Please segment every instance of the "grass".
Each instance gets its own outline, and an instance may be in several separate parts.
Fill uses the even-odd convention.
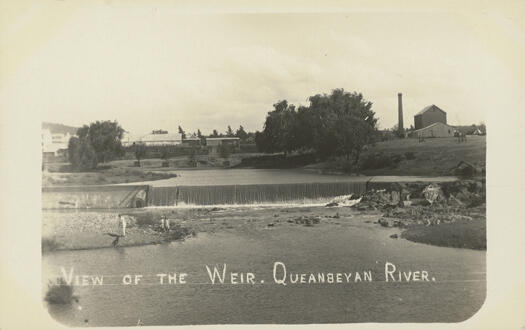
[[[418,139],[411,138],[386,141],[367,146],[360,156],[360,167],[355,167],[352,160],[348,161],[341,159],[309,165],[304,168],[321,170],[327,172],[334,171],[348,173],[358,173],[371,176],[378,175],[400,175],[433,176],[452,175],[451,170],[461,161],[466,161],[480,168],[484,168],[486,159],[486,136],[469,136],[465,143],[458,143],[456,138],[429,138],[419,144]]]
[[[411,241],[445,247],[466,248],[480,250],[486,250],[486,221],[482,220],[461,220],[454,222],[431,226],[421,225],[411,225],[403,232],[401,236],[406,239]]]
[[[473,164],[477,166],[484,167],[486,158],[486,136],[469,136],[466,143],[458,143],[456,138],[442,138],[426,139],[425,142],[419,143],[417,139],[400,139],[382,142],[369,147],[362,155],[363,158],[375,153],[383,153],[389,155],[404,155],[403,160],[399,162],[395,168],[362,170],[361,172],[368,175],[450,175],[450,169],[454,167],[462,160]]]

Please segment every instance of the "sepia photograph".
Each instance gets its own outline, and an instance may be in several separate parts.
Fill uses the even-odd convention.
[[[166,2],[106,1],[89,2],[57,1],[51,7],[30,5],[9,13],[20,19],[2,34],[5,43],[34,28],[39,20],[48,21],[29,44],[25,57],[3,55],[7,80],[2,104],[10,109],[35,109],[38,135],[39,179],[34,185],[40,195],[40,218],[30,220],[40,232],[40,305],[57,324],[69,327],[224,325],[395,323],[459,323],[469,320],[483,307],[487,297],[487,255],[493,247],[487,237],[488,180],[487,141],[499,133],[488,117],[498,109],[498,99],[490,96],[506,77],[498,73],[503,67],[484,29],[498,29],[502,23],[508,36],[524,32],[498,12],[489,10],[431,10],[390,5],[373,10],[339,10],[335,8],[266,7],[252,10],[242,7],[182,5]]]

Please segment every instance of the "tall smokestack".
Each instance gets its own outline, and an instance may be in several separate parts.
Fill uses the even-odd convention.
[[[398,129],[400,133],[404,133],[403,116],[402,96],[402,93],[398,93]]]

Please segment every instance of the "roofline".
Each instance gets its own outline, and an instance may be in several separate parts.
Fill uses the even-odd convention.
[[[446,115],[446,112],[434,104],[431,105],[426,107],[425,107],[419,112],[415,115],[414,116],[414,117],[419,116],[425,113],[433,107],[437,108],[437,109]]]
[[[437,125],[440,124],[447,126],[447,127],[455,129],[455,127],[451,126],[450,125],[439,122],[436,122],[427,126],[414,131],[415,132],[416,132],[432,127]]]

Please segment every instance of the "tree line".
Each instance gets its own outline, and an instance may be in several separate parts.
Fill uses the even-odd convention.
[[[362,93],[352,92],[346,92],[342,89],[335,89],[329,94],[317,94],[308,98],[310,105],[297,107],[283,99],[272,106],[275,110],[268,112],[262,132],[256,132],[255,141],[258,149],[263,152],[271,153],[282,152],[286,154],[294,152],[313,152],[321,158],[325,158],[337,156],[343,156],[348,160],[353,159],[354,163],[357,163],[364,146],[374,141],[377,137],[377,119],[372,108],[372,103],[364,99]]]
[[[97,121],[83,126],[77,130],[77,134],[69,140],[68,149],[68,159],[72,167],[77,170],[84,170],[95,169],[99,163],[104,163],[123,156],[125,153],[125,149],[122,145],[121,141],[125,131],[116,121]],[[204,145],[206,137],[239,137],[242,142],[247,143],[254,143],[255,137],[255,132],[246,132],[242,125],[234,132],[229,124],[224,134],[218,132],[215,128],[210,136],[203,136],[199,128],[194,134],[201,139],[201,144]],[[132,150],[139,163],[146,155],[147,147],[141,144],[132,146]],[[188,136],[180,125],[178,130],[184,140]],[[167,133],[167,131],[161,130],[155,130],[154,133],[159,134]],[[161,155],[161,158],[167,159],[167,155]]]
[[[224,135],[215,130],[207,137],[238,137],[245,143],[255,143],[259,151],[267,153],[273,153],[282,152],[286,155],[295,152],[304,153],[313,152],[321,158],[343,156],[348,160],[352,159],[357,163],[364,146],[374,141],[377,137],[377,119],[372,108],[372,103],[364,99],[362,93],[352,92],[346,92],[342,89],[335,89],[329,94],[319,94],[309,97],[309,105],[296,107],[285,100],[279,101],[273,105],[273,111],[268,112],[262,131],[253,133],[246,132],[241,125],[235,132],[229,125]],[[70,139],[68,149],[68,156],[73,169],[95,169],[99,163],[103,163],[122,156],[125,152],[121,140],[125,131],[116,121],[97,121],[78,129],[77,136]],[[144,157],[146,152],[144,147],[136,146],[135,154],[137,159]],[[183,138],[186,138],[186,133],[180,125],[178,129]],[[205,137],[198,129],[195,135],[205,141]]]

